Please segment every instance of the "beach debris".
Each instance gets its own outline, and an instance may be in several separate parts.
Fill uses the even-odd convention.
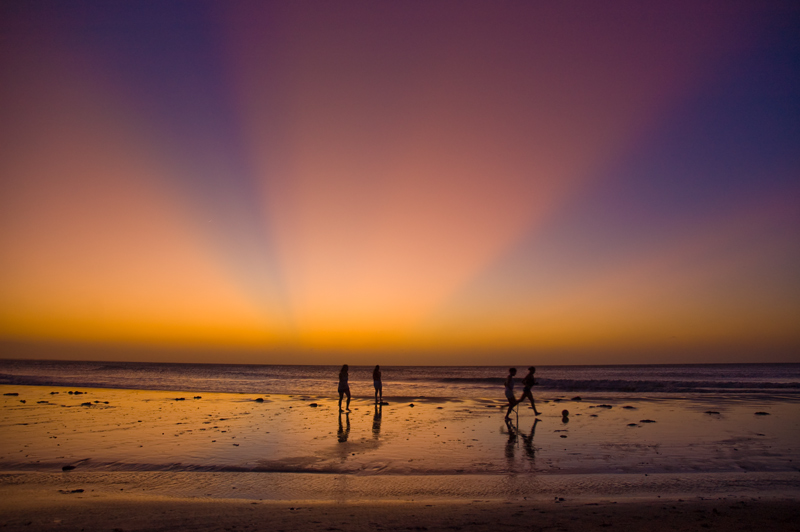
[[[626,426],[631,427],[638,427],[638,424],[634,423],[630,423]]]
[[[443,407],[442,406],[438,406],[437,409],[443,409]]]
[[[255,398],[255,402],[263,403],[264,401],[264,399],[260,397],[256,399]]]
[[[626,405],[621,408],[626,409],[634,410],[636,409],[635,407],[628,405]]]
[[[770,413],[761,411],[757,412],[755,412],[755,415],[763,416],[770,415]]]
[[[85,402],[80,405],[82,406],[86,406],[90,407],[94,405],[90,402]]]
[[[194,396],[193,399],[202,399],[202,396],[201,396],[197,395],[199,396]]]
[[[315,408],[319,406],[317,403],[310,403],[309,407],[313,407]]]
[[[590,414],[590,417],[598,417],[598,415],[596,414]]]
[[[612,408],[612,405],[605,404],[601,404],[596,406],[599,408],[608,408],[608,409]]]
[[[83,493],[84,491],[84,489],[82,489],[78,488],[80,489],[68,490],[58,490],[60,494],[61,493],[67,494],[76,493]]]
[[[410,407],[414,407],[415,405],[412,403],[409,404]]]
[[[49,401],[37,401],[37,404],[50,404]]]
[[[70,393],[74,393],[74,395],[81,395],[85,393],[81,391],[75,391]]]
[[[180,398],[175,398],[175,401],[183,401],[186,399],[183,397],[178,397]]]
[[[567,435],[560,435],[561,438],[567,438]]]
[[[579,396],[576,396],[571,399],[573,401],[580,401],[583,399]]]
[[[5,393],[2,395],[7,396],[17,396],[20,394],[16,392],[11,392],[9,393]]]
[[[568,417],[569,415],[569,411],[565,409],[561,411],[562,417]]]
[[[703,413],[708,414],[714,415],[718,415],[721,413],[717,411],[706,411]]]
[[[25,404],[26,402],[27,401],[23,399],[18,402]]]
[[[649,419],[643,419],[645,420],[640,420],[640,423],[654,423],[657,421]]]
[[[55,391],[51,391],[50,394],[53,395],[58,394],[61,392]]]

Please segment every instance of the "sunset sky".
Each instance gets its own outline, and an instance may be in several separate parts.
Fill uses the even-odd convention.
[[[538,363],[800,362],[800,6],[797,2],[349,1],[6,1],[0,7],[0,356],[220,362],[313,363],[460,364]]]

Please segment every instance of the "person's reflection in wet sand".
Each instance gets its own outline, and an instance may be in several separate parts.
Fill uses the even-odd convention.
[[[382,416],[382,405],[376,403],[372,429],[373,431],[373,438],[378,439],[380,435]]]
[[[535,449],[533,446],[533,440],[535,433],[536,425],[540,420],[536,418],[531,428],[530,434],[526,435],[523,433],[520,434],[523,440],[523,444],[526,453],[528,457],[529,461],[534,462],[535,458]]]
[[[349,436],[350,430],[350,426],[349,413],[345,413],[346,421],[346,428],[343,427],[342,420],[342,413],[340,411],[338,421],[338,433],[337,431],[338,441],[341,443],[347,442]]]
[[[513,467],[516,449],[518,441],[518,433],[516,428],[510,419],[506,419],[505,422],[508,433],[508,438],[505,449],[505,455],[508,462],[509,470],[513,470]],[[501,433],[503,432],[501,428]]]

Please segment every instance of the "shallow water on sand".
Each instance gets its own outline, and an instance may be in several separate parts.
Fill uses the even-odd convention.
[[[0,386],[3,394],[0,413],[0,471],[61,471],[64,466],[75,471],[162,471],[326,473],[359,475],[540,475],[785,472],[800,472],[800,418],[796,401],[695,399],[661,400],[639,399],[602,403],[592,400],[539,402],[543,415],[537,419],[527,406],[507,424],[499,402],[484,400],[421,400],[389,399],[389,405],[378,407],[366,400],[354,399],[351,413],[339,414],[336,402],[325,397],[206,393],[200,396],[158,391],[84,389],[82,394],[69,394],[66,388],[15,386]],[[562,420],[563,409],[570,411],[568,423]]]

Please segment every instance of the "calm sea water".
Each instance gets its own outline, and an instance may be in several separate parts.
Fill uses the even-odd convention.
[[[0,384],[139,389],[214,392],[334,396],[336,392],[339,366],[187,364],[152,363],[0,360]],[[551,396],[578,394],[603,396],[632,395],[648,397],[696,394],[723,394],[727,396],[777,396],[800,399],[800,364],[699,364],[690,365],[541,366],[537,367],[537,393]],[[445,367],[427,366],[383,366],[384,396],[423,397],[457,397],[468,398],[501,397],[503,384],[508,368],[492,366]],[[356,397],[372,395],[372,366],[350,366],[350,389]],[[526,374],[526,368],[519,367],[518,378]]]

